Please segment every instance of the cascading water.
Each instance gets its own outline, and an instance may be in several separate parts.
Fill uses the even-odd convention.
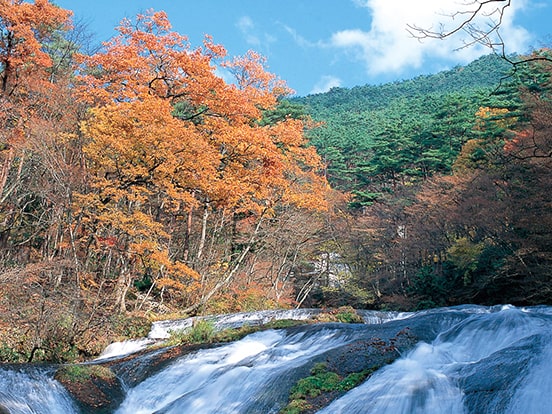
[[[457,414],[466,413],[502,413],[537,414],[552,413],[551,347],[552,320],[548,314],[537,309],[527,310],[506,307],[489,313],[477,313],[444,331],[431,343],[420,343],[403,358],[382,369],[364,383],[324,409],[320,413],[434,414],[443,413]],[[527,360],[531,361],[529,367],[524,366]],[[496,370],[494,374],[488,370]]]
[[[200,351],[195,354],[182,358],[169,367],[130,390],[118,413],[134,414],[159,412],[190,413],[234,413],[257,412],[278,412],[278,406],[262,407],[264,411],[260,411],[258,396],[263,394],[270,395],[276,392],[273,380],[284,376],[323,352],[352,340],[356,332],[327,329],[311,335],[303,332],[288,336],[282,332],[271,330],[252,334],[241,340],[224,347]]]
[[[60,414],[73,413],[78,412],[76,407],[69,394],[59,383],[51,378],[51,368],[45,368],[25,367],[21,366],[10,369],[8,367],[0,368],[0,413],[6,412],[16,414],[32,414],[39,413]]]
[[[346,367],[359,365],[369,350],[376,356],[379,351],[375,343],[391,344],[398,332],[408,332],[414,342],[393,362],[381,368],[363,383],[321,409],[318,413],[468,414],[472,413],[521,414],[552,414],[552,307],[536,307],[531,308],[463,306],[406,314],[363,313],[366,325],[326,324],[258,332],[232,343],[179,356],[137,381],[131,381],[135,373],[130,374],[130,364],[150,365],[151,354],[142,355],[130,361],[115,362],[114,369],[126,385],[126,397],[115,413],[278,413],[286,404],[290,390],[297,380],[306,376],[317,361]],[[52,379],[52,368],[23,367],[0,369],[0,413],[79,413],[78,408],[61,385]]]

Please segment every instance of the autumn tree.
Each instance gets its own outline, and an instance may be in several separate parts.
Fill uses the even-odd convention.
[[[233,280],[256,243],[264,221],[275,214],[278,206],[288,204],[311,209],[322,208],[325,183],[317,174],[319,160],[313,148],[307,146],[303,136],[304,124],[301,120],[288,118],[272,123],[262,123],[263,111],[275,108],[280,97],[289,92],[284,83],[264,70],[264,59],[252,51],[242,57],[227,60],[224,48],[206,37],[203,47],[193,49],[185,37],[172,31],[165,13],[151,11],[137,17],[136,22],[124,20],[118,30],[120,34],[107,44],[101,53],[82,59],[81,99],[94,107],[82,129],[89,142],[83,147],[88,160],[89,190],[80,195],[74,210],[82,217],[81,240],[86,253],[104,266],[99,272],[108,279],[114,278],[116,286],[116,302],[122,311],[126,308],[125,295],[134,282],[144,282],[151,290],[170,295],[192,311],[208,302],[213,295]],[[234,76],[234,82],[228,84],[216,74],[219,69]]]
[[[28,136],[27,126],[45,98],[43,92],[51,84],[50,76],[53,63],[51,57],[44,50],[43,45],[58,30],[68,28],[70,12],[57,7],[46,0],[37,0],[33,4],[18,0],[8,0],[0,2],[0,105],[1,111],[0,122],[2,133],[0,140],[2,160],[2,167],[0,173],[0,194],[5,195],[8,180],[15,157],[21,154]]]
[[[43,0],[32,3],[21,1],[0,1],[0,26],[2,30],[0,46],[0,124],[0,157],[1,161],[0,180],[0,241],[3,263],[24,264],[31,260],[52,259],[60,256],[61,247],[70,244],[68,233],[70,226],[68,213],[71,202],[71,186],[76,182],[78,175],[74,173],[79,164],[78,150],[72,150],[68,137],[75,132],[78,122],[78,108],[71,95],[70,85],[72,73],[71,63],[78,46],[75,38],[68,38],[72,30],[70,17],[72,13]]]
[[[425,186],[417,197],[417,202],[408,209],[414,236],[410,250],[420,252],[420,269],[414,280],[413,291],[422,302],[442,305],[463,302],[534,304],[548,301],[550,293],[547,287],[550,264],[550,195],[548,190],[550,166],[550,96],[546,73],[550,70],[547,62],[533,62],[526,78],[516,83],[524,103],[514,111],[498,107],[481,107],[476,115],[475,138],[466,142],[454,165],[453,176],[437,177]],[[423,246],[432,246],[428,254],[422,251]]]
[[[0,2],[0,207],[0,263],[2,310],[1,324],[6,326],[0,338],[1,344],[19,354],[18,360],[64,359],[77,357],[78,351],[75,344],[86,337],[84,332],[99,322],[92,317],[97,309],[94,296],[83,297],[79,281],[80,263],[75,250],[74,217],[72,213],[72,193],[81,185],[82,169],[82,155],[76,134],[83,108],[74,99],[72,93],[74,55],[79,48],[79,32],[73,30],[70,18],[71,13],[43,0],[31,2],[10,0]]]

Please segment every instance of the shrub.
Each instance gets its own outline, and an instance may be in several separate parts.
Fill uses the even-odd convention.
[[[357,386],[362,382],[376,370],[376,368],[364,370],[360,372],[352,373],[343,378],[336,373],[328,370],[326,363],[316,363],[310,371],[310,376],[299,380],[292,388],[290,392],[290,403],[280,411],[280,414],[300,414],[313,408],[312,400],[322,394],[336,392],[340,393],[348,391]]]
[[[214,337],[215,332],[215,328],[212,322],[205,320],[198,320],[194,324],[190,330],[187,335],[187,342],[196,344],[199,343],[206,343],[211,342]]]
[[[98,378],[107,381],[115,379],[115,374],[107,367],[100,365],[65,365],[57,371],[55,376],[57,380],[63,383],[81,383],[89,380],[93,378]]]
[[[316,320],[323,322],[330,322],[353,323],[364,323],[363,319],[356,313],[355,309],[349,306],[344,306],[322,313],[316,317]]]

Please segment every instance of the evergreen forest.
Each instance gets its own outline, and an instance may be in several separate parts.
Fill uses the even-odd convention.
[[[152,320],[273,308],[350,306],[367,309],[410,310],[468,303],[530,305],[551,303],[552,299],[552,97],[552,56],[547,48],[517,58],[516,66],[493,54],[443,72],[394,83],[331,89],[328,93],[297,97],[278,76],[267,71],[264,58],[255,52],[233,58],[207,35],[201,46],[190,45],[186,37],[173,31],[165,13],[149,11],[119,25],[116,36],[99,48],[89,48],[86,31],[71,21],[71,13],[45,0],[0,3],[0,257],[0,361],[79,361],[98,355],[109,342],[146,335]],[[218,76],[217,67],[234,76],[231,83]]]

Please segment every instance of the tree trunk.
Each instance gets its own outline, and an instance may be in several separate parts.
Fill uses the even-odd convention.
[[[206,239],[207,219],[208,221],[209,211],[209,203],[210,202],[206,201],[204,207],[204,209],[202,219],[202,223],[201,236],[197,254],[197,260],[199,261],[202,257]]]
[[[115,305],[118,309],[120,313],[125,313],[127,309],[126,308],[126,296],[131,285],[132,279],[130,275],[130,272],[126,263],[124,263],[124,259],[121,261],[123,262],[116,285],[115,294],[116,292],[116,301]]]
[[[233,262],[233,266],[228,270],[209,292],[208,292],[196,303],[187,308],[182,311],[184,313],[194,315],[203,306],[222,288],[232,281],[232,280],[240,268],[246,257],[256,241],[266,209],[261,215],[257,224],[249,240],[241,252],[238,258]]]

